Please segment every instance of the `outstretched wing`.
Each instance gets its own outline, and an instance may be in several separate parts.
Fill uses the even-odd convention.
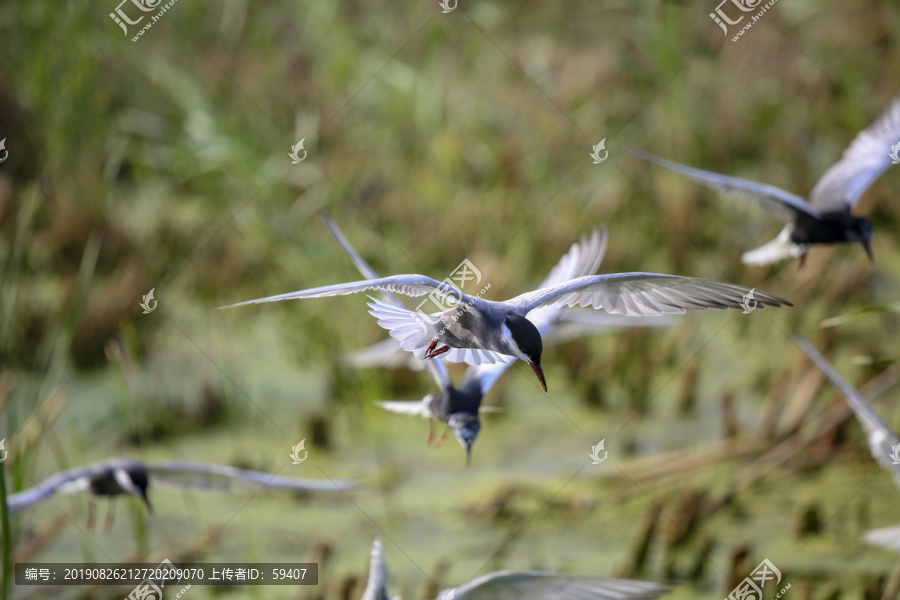
[[[161,485],[178,489],[209,492],[230,492],[255,493],[264,488],[289,491],[342,491],[355,488],[355,484],[348,481],[298,479],[279,477],[269,473],[242,469],[230,466],[187,461],[174,461],[146,466],[154,485]]]
[[[828,169],[816,185],[810,195],[810,204],[823,212],[847,210],[855,205],[861,195],[893,162],[891,155],[893,147],[900,142],[900,97],[897,97],[881,117],[869,127],[858,134],[845,151],[841,159]]]
[[[336,224],[331,221],[324,213],[320,211],[320,217],[333,235],[348,255],[363,277],[370,279],[379,279],[378,275],[353,247]],[[444,389],[449,388],[452,384],[443,359],[426,361],[426,367],[438,385]],[[400,308],[406,308],[399,296],[391,292],[385,291],[383,295],[386,301]],[[395,346],[392,356],[400,350]]]
[[[845,380],[811,343],[803,337],[797,334],[794,339],[809,358],[845,396],[857,419],[867,434],[867,439],[871,454],[881,467],[891,472],[900,487],[900,464],[895,464],[891,457],[893,447],[900,443],[900,438],[883,420],[872,408],[863,396]]]
[[[581,277],[555,286],[523,294],[509,301],[524,313],[544,305],[561,306],[592,306],[610,313],[637,317],[684,313],[688,310],[743,308],[750,289],[737,285],[695,278],[661,274],[635,272]],[[756,306],[761,309],[770,306],[776,307],[784,305],[793,306],[788,301],[765,292],[753,289]]]
[[[539,289],[555,286],[577,278],[594,274],[602,262],[608,243],[608,232],[605,226],[599,230],[595,228],[589,238],[583,236],[579,242],[572,245],[569,251],[556,265],[540,285]],[[548,335],[564,309],[560,307],[545,306],[531,311],[526,316],[537,328],[543,337]]]
[[[394,292],[414,297],[435,293],[443,298],[456,303],[463,302],[471,302],[473,299],[452,285],[440,282],[424,275],[407,274],[325,286],[257,299],[219,307],[220,309],[285,300],[325,297],[353,294],[369,290],[376,290],[386,292]]]
[[[595,273],[602,262],[608,245],[608,231],[605,226],[599,229],[593,228],[590,237],[583,235],[579,242],[573,243],[569,250],[551,270],[547,277],[540,283],[539,288],[549,287],[575,278]]]
[[[23,511],[47,499],[52,495],[58,492],[73,492],[87,489],[89,483],[88,479],[95,469],[93,466],[70,469],[54,475],[24,491],[12,494],[7,497],[9,512],[13,514]]]
[[[793,222],[798,212],[817,218],[821,216],[821,212],[799,196],[772,185],[759,183],[695,168],[669,161],[632,147],[631,152],[649,162],[676,172],[717,191],[724,196],[755,204],[785,222]]]
[[[101,462],[86,466],[69,469],[56,474],[46,479],[33,487],[18,493],[9,495],[7,499],[10,512],[15,513],[25,510],[57,493],[73,493],[88,490],[92,478],[105,472],[111,472],[117,469],[125,469],[140,464],[130,458],[114,458]]]
[[[443,591],[436,600],[451,598],[457,600],[647,600],[656,598],[667,591],[666,587],[656,583],[634,580],[574,577],[542,572],[519,572],[503,571],[484,576],[463,586]]]

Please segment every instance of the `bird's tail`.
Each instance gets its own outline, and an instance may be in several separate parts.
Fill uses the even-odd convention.
[[[806,249],[805,247],[794,243],[790,240],[792,228],[791,226],[787,226],[779,233],[777,237],[763,245],[753,250],[746,252],[742,255],[742,263],[754,266],[763,266],[789,259],[794,258],[802,254]]]

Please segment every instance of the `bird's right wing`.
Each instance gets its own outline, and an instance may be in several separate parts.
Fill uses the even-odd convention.
[[[336,224],[331,221],[324,213],[320,212],[320,217],[333,235],[348,255],[363,277],[370,279],[379,279],[378,275],[353,247]],[[452,384],[443,359],[425,361],[426,367],[438,385],[444,389],[451,388]],[[386,301],[400,308],[405,308],[404,303],[397,295],[389,291],[384,291],[383,296]],[[399,347],[394,346],[394,350],[391,357],[400,351]]]
[[[845,151],[841,159],[827,170],[814,187],[810,195],[810,204],[823,211],[844,211],[854,206],[864,191],[888,168],[894,163],[895,157],[900,161],[900,97],[898,97],[879,119],[857,135]]]
[[[633,580],[575,577],[543,572],[521,572],[503,571],[486,575],[463,586],[443,591],[436,600],[452,599],[457,600],[648,600],[656,598],[669,590],[665,586],[650,582]]]
[[[657,157],[639,149],[631,148],[631,152],[647,161],[683,175],[717,191],[723,196],[755,204],[785,222],[793,222],[797,213],[803,213],[818,219],[822,213],[799,196],[772,185],[755,182],[683,165]]]
[[[181,490],[189,490],[207,492],[228,492],[255,493],[263,489],[305,492],[326,491],[336,492],[354,489],[356,484],[348,481],[314,480],[279,477],[273,474],[237,468],[231,466],[188,461],[174,461],[170,462],[146,465],[152,484],[159,484]]]
[[[874,459],[885,469],[891,472],[900,487],[900,463],[896,463],[892,458],[892,448],[900,443],[900,438],[883,420],[872,408],[863,396],[844,379],[810,342],[797,333],[793,338],[809,358],[845,396],[858,421],[866,432],[870,451]]]
[[[769,293],[736,285],[696,278],[661,274],[635,272],[614,274],[586,276],[547,288],[525,293],[509,301],[524,313],[544,305],[561,306],[591,306],[609,313],[638,317],[668,314],[680,314],[690,310],[745,308],[750,298],[756,303],[752,306],[762,309],[768,306],[776,307],[784,305],[793,306],[790,302]]]

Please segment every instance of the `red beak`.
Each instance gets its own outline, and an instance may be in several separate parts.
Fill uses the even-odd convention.
[[[542,368],[540,365],[534,363],[530,363],[531,366],[538,378],[546,394],[547,388]]]

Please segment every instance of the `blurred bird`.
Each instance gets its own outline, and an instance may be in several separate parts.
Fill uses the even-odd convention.
[[[899,162],[894,160],[900,140],[900,98],[897,98],[883,115],[868,128],[859,133],[845,151],[841,159],[829,168],[813,188],[808,202],[799,196],[772,185],[759,183],[686,166],[663,159],[633,148],[633,153],[645,160],[676,172],[718,191],[722,195],[753,203],[787,223],[776,238],[756,249],[742,254],[744,264],[760,266],[799,256],[803,265],[808,250],[815,244],[859,243],[863,246],[870,260],[873,260],[870,244],[873,228],[871,221],[850,212],[866,189],[890,166]]]
[[[426,361],[427,367],[442,391],[428,395],[420,401],[383,401],[378,404],[385,409],[403,414],[416,415],[430,419],[428,443],[433,441],[433,424],[436,419],[446,424],[466,451],[467,465],[470,461],[471,448],[480,431],[479,412],[487,408],[481,406],[483,397],[507,368],[514,362],[514,358],[493,364],[474,366],[468,368],[459,387],[453,385],[442,358]],[[605,227],[601,230],[594,229],[590,237],[583,236],[580,242],[573,245],[539,287],[543,288],[594,273],[601,263],[607,247],[607,231]],[[357,267],[363,277],[378,280],[378,275],[356,251],[337,226],[326,215],[320,214],[323,221]],[[553,328],[554,322],[568,309],[545,307],[530,312],[525,317],[534,324],[541,336],[546,336]],[[386,301],[396,307],[405,308],[403,303],[394,293],[386,292],[382,295]],[[589,333],[590,329],[581,324],[580,331],[584,334]],[[393,349],[394,354],[402,350],[397,344]],[[438,446],[443,442],[446,432],[438,441]]]
[[[150,482],[184,491],[194,491],[236,493],[257,493],[263,488],[298,492],[337,491],[352,489],[354,484],[344,481],[307,480],[284,478],[261,472],[241,469],[229,466],[185,461],[175,461],[152,464],[145,464],[128,458],[115,458],[97,464],[66,470],[50,477],[31,488],[8,496],[7,501],[10,514],[14,514],[26,510],[58,493],[72,493],[86,491],[90,496],[88,527],[92,529],[94,520],[94,497],[105,496],[111,499],[116,496],[129,494],[140,498],[152,515],[152,507],[147,495]],[[112,503],[110,503],[106,526],[112,526]]]
[[[880,466],[892,474],[896,483],[900,488],[900,438],[874,410],[863,396],[845,380],[811,343],[802,336],[795,334],[794,339],[809,358],[844,395],[857,420],[866,432],[869,448],[873,457]],[[900,550],[900,525],[867,532],[863,538],[871,544]]]
[[[668,587],[655,583],[637,580],[594,578],[569,576],[550,572],[526,571],[501,571],[488,574],[461,586],[442,591],[435,600],[648,600],[656,598],[668,591]],[[369,578],[361,600],[393,600],[387,588],[388,574],[381,541],[376,538],[371,552]]]
[[[758,308],[792,306],[790,302],[768,293],[735,285],[696,278],[637,272],[614,274],[585,276],[523,294],[501,303],[466,294],[454,286],[423,275],[409,274],[331,285],[243,302],[219,308],[226,308],[284,300],[345,295],[371,290],[398,293],[416,297],[430,293],[455,306],[429,316],[370,297],[369,311],[403,348],[420,358],[433,358],[444,355],[450,362],[464,362],[474,366],[508,361],[510,356],[526,361],[534,371],[546,392],[546,384],[541,364],[543,346],[541,333],[525,315],[540,307],[592,306],[612,314],[641,317],[684,313],[688,310],[743,308],[746,295],[753,290]]]

